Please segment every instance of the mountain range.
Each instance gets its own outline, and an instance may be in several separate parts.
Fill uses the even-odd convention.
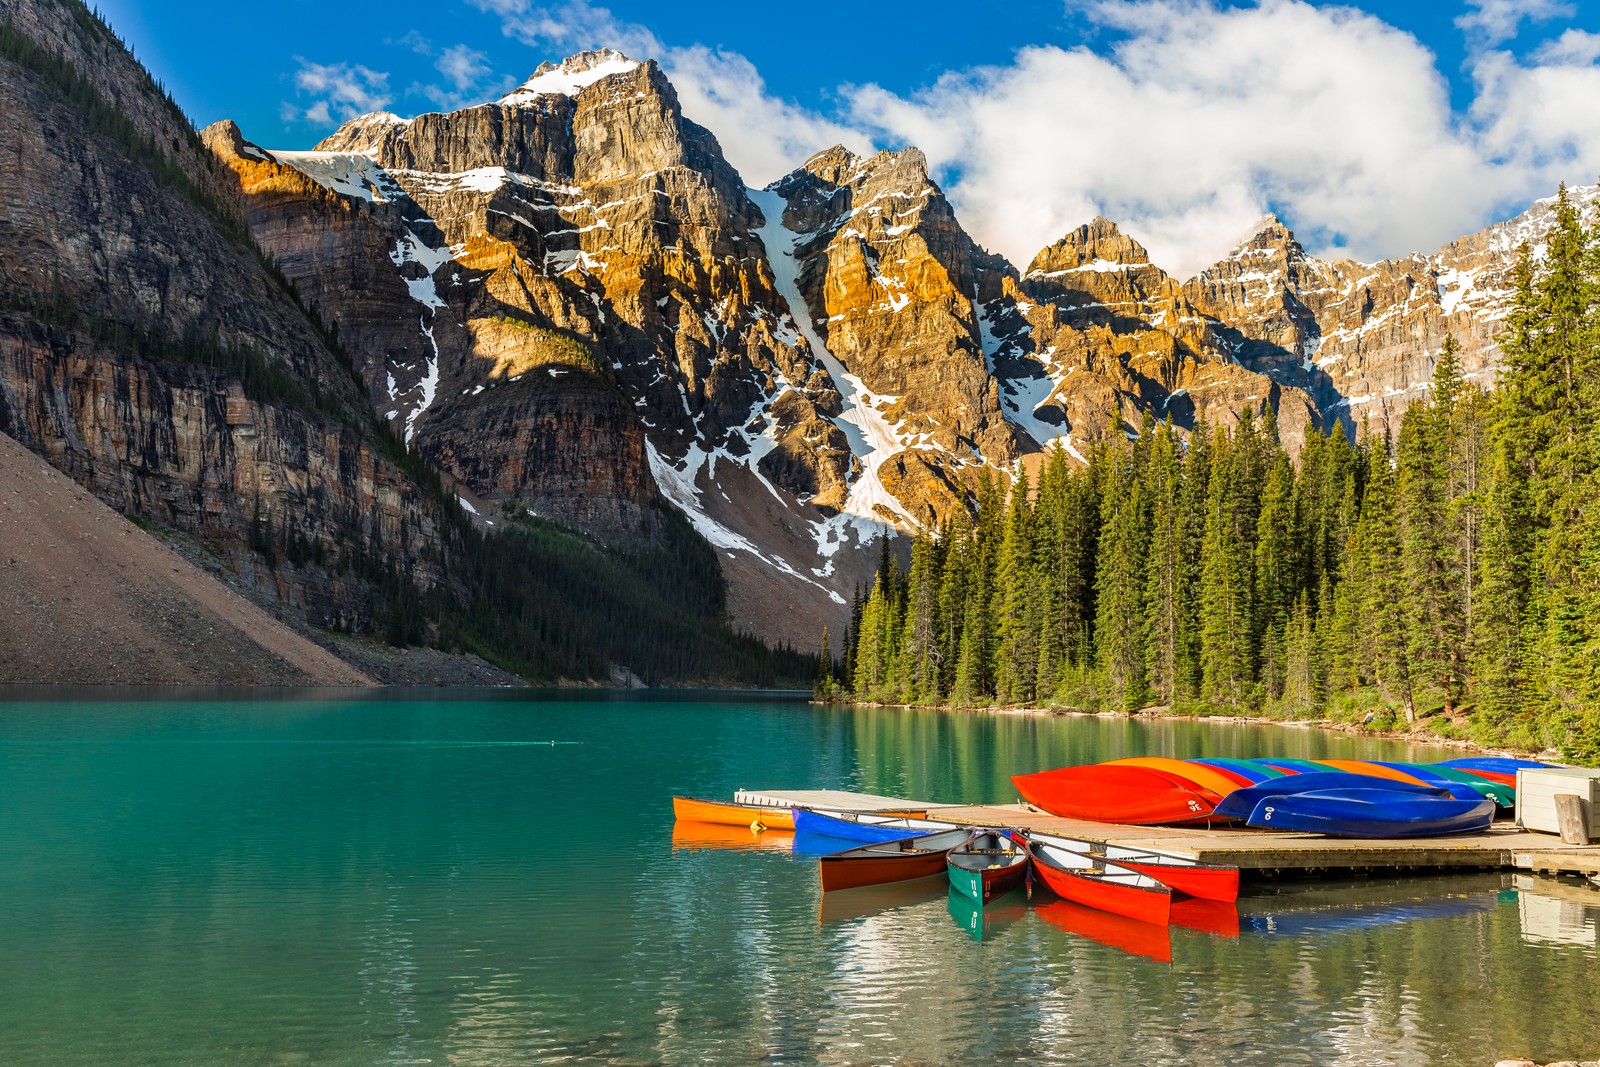
[[[1490,384],[1514,265],[1524,244],[1539,252],[1551,201],[1435,251],[1371,264],[1312,257],[1277,217],[1262,218],[1224,259],[1186,280],[1167,275],[1112,220],[1093,218],[1018,267],[974,242],[915,147],[865,157],[829,147],[765,189],[749,189],[655,63],[600,50],[545,64],[503,99],[447,113],[353,118],[308,152],[257,143],[230,121],[196,133],[100,22],[69,0],[8,0],[5,106],[40,120],[0,135],[7,172],[0,265],[10,310],[0,315],[0,426],[118,509],[211,544],[232,573],[321,628],[372,629],[372,586],[327,565],[335,545],[354,543],[420,588],[453,581],[448,553],[431,548],[464,518],[485,538],[535,518],[578,529],[607,551],[647,553],[676,543],[679,512],[715,551],[736,628],[813,649],[823,624],[843,628],[858,584],[871,577],[884,533],[937,528],[966,507],[985,472],[1010,472],[1056,442],[1071,455],[1153,417],[1185,429],[1270,413],[1292,452],[1309,432],[1387,430],[1427,387],[1439,347],[1453,333],[1468,377]],[[100,94],[104,115],[40,84],[36,71],[51,56]],[[258,549],[263,526],[298,547],[269,564]],[[151,358],[152,330],[189,355]]]

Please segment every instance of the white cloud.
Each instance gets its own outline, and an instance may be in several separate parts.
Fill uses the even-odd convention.
[[[680,98],[686,117],[710,129],[717,137],[727,157],[749,185],[761,187],[785,175],[818,150],[841,142],[856,151],[871,150],[871,138],[861,131],[827,119],[769,93],[757,69],[744,55],[699,47],[668,49],[661,61]]]
[[[1561,17],[1569,17],[1575,13],[1572,5],[1564,0],[1468,0],[1467,6],[1472,9],[1455,20],[1456,26],[1467,33],[1470,44],[1475,47],[1491,47],[1516,36],[1523,20],[1540,21]]]
[[[493,67],[489,64],[487,55],[464,44],[458,44],[445,49],[435,58],[435,68],[445,79],[446,85],[414,83],[408,87],[408,93],[425,97],[442,110],[453,110],[474,105],[509,89],[514,82],[508,77],[496,77]]]
[[[593,6],[586,0],[560,0],[556,3],[536,3],[531,0],[468,0],[473,6],[501,17],[503,29],[506,34],[536,49],[558,51],[564,54],[580,50],[610,47],[636,58],[659,58],[665,49],[661,41],[645,27],[619,20],[606,8]]]
[[[458,91],[463,91],[475,85],[493,72],[484,53],[473,49],[464,44],[459,44],[446,49],[436,62],[436,69],[450,81]]]
[[[319,125],[325,125],[383,109],[391,99],[387,72],[376,72],[364,66],[348,64],[316,64],[296,56],[300,68],[293,76],[297,94],[313,99],[302,111],[303,120]]]
[[[1362,11],[1275,0],[1250,8],[1221,8],[1212,0],[1100,0],[1087,10],[1118,37],[1106,53],[1045,47],[1023,49],[1008,66],[947,75],[928,90],[905,98],[871,85],[852,91],[853,117],[890,140],[919,145],[944,175],[963,222],[977,238],[1024,265],[1037,249],[1098,212],[1118,221],[1151,249],[1153,261],[1185,276],[1220,257],[1260,214],[1276,206],[1313,251],[1370,259],[1436,247],[1570,180],[1590,180],[1600,167],[1600,69],[1582,61],[1591,41],[1570,38],[1527,64],[1495,51],[1474,61],[1480,95],[1467,117],[1454,113],[1434,55],[1411,36]]]

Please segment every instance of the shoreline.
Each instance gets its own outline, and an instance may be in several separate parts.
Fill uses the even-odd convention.
[[[1141,709],[1135,712],[1095,712],[1024,705],[996,705],[961,707],[858,701],[813,701],[816,706],[847,706],[932,711],[954,714],[1004,715],[1042,718],[1065,717],[1211,723],[1272,726],[1320,730],[1354,738],[1434,745],[1466,752],[1528,759],[1559,760],[1559,752],[1550,749],[1534,752],[1509,746],[1485,746],[1473,741],[1398,730],[1376,731],[1365,729],[1359,724],[1326,719],[1280,719],[1268,716],[1237,714],[1199,715],[1182,714],[1155,708]]]

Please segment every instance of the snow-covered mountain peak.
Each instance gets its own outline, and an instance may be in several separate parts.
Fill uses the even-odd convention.
[[[1262,216],[1245,231],[1233,244],[1231,255],[1236,256],[1241,252],[1257,249],[1298,247],[1298,242],[1294,234],[1275,213],[1269,212]]]
[[[626,73],[640,67],[640,63],[612,49],[601,49],[577,53],[558,64],[546,61],[538,67],[532,77],[516,89],[499,100],[502,106],[517,106],[530,104],[540,96],[559,95],[575,97],[585,88],[613,75]]]
[[[1079,271],[1113,271],[1128,267],[1141,267],[1149,265],[1148,251],[1136,240],[1121,232],[1117,224],[1103,217],[1098,217],[1066,234],[1057,242],[1037,254],[1025,273],[1025,277],[1034,278]]]

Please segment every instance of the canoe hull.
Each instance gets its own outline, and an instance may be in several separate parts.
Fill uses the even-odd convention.
[[[1373,838],[1403,838],[1439,836],[1483,831],[1490,827],[1494,813],[1494,802],[1484,797],[1474,801],[1443,797],[1420,796],[1387,789],[1345,789],[1310,792],[1264,798],[1247,821],[1249,825],[1346,837]]]
[[[795,830],[792,809],[674,796],[673,805],[675,818],[688,821],[753,828],[759,823],[760,829]]]
[[[1157,879],[1173,890],[1198,898],[1230,904],[1238,899],[1239,871],[1235,866],[1210,864],[1189,857],[1140,848],[1113,845],[1043,833],[1033,833],[1029,840],[1098,857]]]
[[[904,838],[897,841],[865,845],[818,858],[823,892],[828,892],[911,880],[945,874],[947,853],[971,835],[966,829],[918,837]]]
[[[1208,790],[1220,797],[1240,787],[1251,783],[1236,771],[1190,761],[1166,757],[1130,757],[1105,762],[1104,766],[1126,766],[1143,768],[1168,774],[1181,781],[1191,783],[1201,792]]]
[[[1122,766],[1094,765],[1065,768],[1012,777],[1012,782],[1024,800],[1043,811],[1064,817],[1119,824],[1144,825],[1209,819],[1217,801],[1202,794],[1196,789],[1179,785],[1170,778],[1150,769]]]
[[[1045,863],[1036,863],[1035,869],[1040,880],[1060,898],[1098,910],[1163,927],[1169,922],[1171,905],[1170,889],[1147,889],[1111,883],[1092,875],[1081,874]]]
[[[1393,792],[1425,796],[1444,796],[1446,791],[1433,787],[1375,778],[1371,776],[1338,771],[1323,770],[1288,775],[1245,789],[1237,790],[1218,805],[1218,813],[1247,821],[1264,798],[1324,790],[1383,787]]]
[[[946,860],[951,887],[981,906],[1022,886],[1029,867],[1029,852],[1006,834],[993,831],[975,833],[971,839],[948,852]]]

